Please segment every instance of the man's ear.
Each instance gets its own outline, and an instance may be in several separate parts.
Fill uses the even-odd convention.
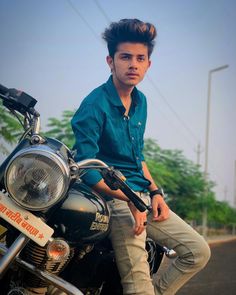
[[[107,56],[106,59],[107,63],[109,66],[112,72],[113,68],[113,64],[114,66],[113,59],[111,56]]]

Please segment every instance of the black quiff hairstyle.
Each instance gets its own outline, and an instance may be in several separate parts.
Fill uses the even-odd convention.
[[[108,51],[110,56],[114,58],[115,53],[119,44],[125,42],[137,43],[141,43],[145,44],[148,48],[148,56],[150,56],[153,50],[155,44],[154,40],[157,34],[155,26],[150,23],[146,23],[141,21],[137,19],[122,19],[118,22],[112,22],[109,27],[105,29],[104,33],[102,35],[103,39],[107,42]]]

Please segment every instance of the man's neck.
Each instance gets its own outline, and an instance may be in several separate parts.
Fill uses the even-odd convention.
[[[123,88],[121,89],[117,89],[117,91],[119,95],[123,105],[125,108],[125,115],[128,115],[131,105],[132,101],[131,97],[131,93],[133,89],[133,87],[128,89]]]
[[[121,98],[122,102],[126,101],[130,101],[131,97],[131,94],[134,88],[134,86],[130,86],[119,83],[120,82],[115,79],[113,79],[113,82],[118,93],[120,98]]]

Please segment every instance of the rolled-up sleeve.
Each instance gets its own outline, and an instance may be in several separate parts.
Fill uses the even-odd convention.
[[[73,117],[71,121],[72,128],[75,136],[75,144],[73,149],[76,151],[75,160],[80,161],[86,159],[91,159],[96,158],[97,153],[99,152],[98,141],[101,135],[102,129],[103,115],[102,110],[96,107],[96,108],[91,104],[82,104]],[[101,174],[96,170],[89,170],[83,177],[83,179],[88,185],[93,186],[101,180],[102,178]]]

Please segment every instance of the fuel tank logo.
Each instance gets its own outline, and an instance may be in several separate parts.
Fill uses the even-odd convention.
[[[105,215],[101,214],[98,211],[96,214],[95,221],[93,221],[90,227],[90,230],[93,230],[104,231],[104,232],[108,230],[109,217]]]

